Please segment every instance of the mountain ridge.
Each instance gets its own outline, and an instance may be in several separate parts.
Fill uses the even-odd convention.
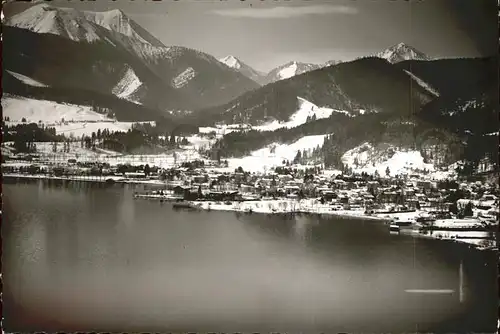
[[[51,39],[42,35],[50,35],[59,37],[75,43],[69,50],[85,49],[95,49],[86,55],[88,63],[99,63],[103,57],[108,57],[105,53],[119,54],[118,59],[126,58],[128,62],[134,62],[136,73],[138,68],[149,77],[150,81],[142,79],[143,89],[149,88],[155,90],[155,86],[165,87],[166,95],[157,94],[158,103],[153,99],[140,99],[145,94],[138,94],[139,98],[134,99],[140,103],[146,103],[150,107],[165,109],[172,108],[191,109],[199,107],[222,104],[238,96],[245,91],[257,88],[258,84],[237,71],[229,69],[212,56],[197,50],[176,46],[167,47],[119,10],[104,12],[79,11],[75,9],[54,7],[47,4],[37,4],[13,16],[6,21],[7,27],[15,28],[32,32],[31,43],[38,43],[41,48],[48,49],[43,44],[50,40],[52,44],[46,54],[62,48],[56,44],[70,45],[62,40]],[[35,71],[42,72],[52,71],[42,67],[47,64],[35,61],[39,68]],[[105,66],[114,71],[113,66],[124,67],[113,60]],[[72,55],[68,50],[64,50],[67,58],[80,57],[76,54]],[[9,67],[14,60],[13,56],[10,61],[3,64]],[[173,105],[170,100],[179,101],[180,105]],[[95,83],[97,87],[101,84],[96,76]],[[182,76],[187,71],[192,75]],[[56,65],[52,62],[51,69]],[[176,84],[181,80],[183,84]],[[7,33],[4,38],[9,38]],[[78,84],[75,77],[74,83]]]
[[[321,68],[272,83],[258,89],[245,93],[236,99],[224,105],[200,110],[194,114],[209,122],[222,121],[230,123],[244,122],[256,125],[271,120],[286,121],[296,107],[296,98],[299,96],[319,106],[348,111],[354,114],[366,112],[381,112],[398,113],[402,115],[413,114],[424,104],[435,98],[435,94],[424,87],[402,70],[383,59],[372,57],[368,57],[356,61],[346,62],[333,66]]]

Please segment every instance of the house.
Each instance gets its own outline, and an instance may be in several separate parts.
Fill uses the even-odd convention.
[[[185,195],[190,189],[190,187],[186,186],[178,185],[174,187],[173,188],[174,195]]]

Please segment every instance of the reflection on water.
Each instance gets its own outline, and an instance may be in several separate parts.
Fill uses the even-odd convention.
[[[331,331],[395,332],[410,331],[493,331],[495,323],[495,255],[476,252],[460,245],[389,234],[386,226],[376,222],[334,219],[317,215],[267,215],[220,212],[189,212],[172,210],[169,203],[132,200],[133,189],[128,186],[94,186],[59,184],[51,185],[41,182],[4,186],[5,210],[3,229],[4,250],[6,326],[20,326],[28,322],[19,315],[32,315],[31,329],[41,330],[55,319],[64,321],[57,329],[72,325],[81,330],[214,331],[304,331],[308,332]],[[467,278],[467,299],[460,304],[459,268],[461,261],[464,265],[463,275]],[[406,293],[408,289],[452,289],[454,293],[426,295]]]

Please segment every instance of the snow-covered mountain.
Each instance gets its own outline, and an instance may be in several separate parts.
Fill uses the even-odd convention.
[[[381,58],[385,59],[391,63],[396,63],[407,60],[430,60],[432,59],[420,51],[404,43],[399,43],[399,44],[392,46],[385,50],[376,54],[375,56]]]
[[[73,8],[65,8],[53,7],[47,4],[43,3],[34,6],[6,20],[6,24],[40,33],[49,33],[65,37],[75,41],[93,42],[109,38],[109,32],[115,32],[123,35],[142,44],[147,44],[158,47],[165,47],[162,43],[132,20],[125,15],[121,10],[116,9],[104,12],[80,11]],[[104,32],[101,28],[108,30]]]
[[[226,57],[219,59],[220,62],[233,69],[238,71],[247,77],[258,83],[262,83],[265,78],[266,74],[258,71],[254,69],[237,58],[231,55],[226,56]]]
[[[225,103],[247,91],[258,87],[258,84],[237,71],[230,69],[215,58],[200,51],[178,46],[166,46],[119,10],[100,12],[82,11],[72,8],[53,7],[44,3],[35,5],[6,19],[5,25],[36,33],[28,36],[31,40],[25,43],[37,44],[37,52],[43,48],[44,58],[29,60],[37,65],[28,70],[33,73],[24,73],[17,68],[11,71],[37,79],[52,87],[62,84],[67,88],[71,87],[103,91],[119,95],[124,99],[123,92],[134,92],[133,101],[163,110],[176,109],[192,109]],[[54,64],[54,60],[60,52],[64,49],[64,56],[67,67],[64,72]],[[11,53],[18,52],[20,57],[26,57],[26,46],[15,45],[17,49]],[[17,35],[29,35],[12,29],[16,36],[10,37],[12,45]],[[67,59],[78,59],[83,61],[85,57],[85,66],[77,62],[71,64]],[[127,77],[115,79],[116,73],[128,72]],[[34,73],[42,73],[51,80],[41,80]],[[20,67],[12,62],[4,62],[4,66]],[[46,36],[56,36],[64,39],[63,41]],[[130,69],[138,79],[132,80]],[[128,81],[132,87],[123,87]],[[9,35],[5,33],[3,38],[8,39]],[[84,81],[80,79],[82,75],[86,77]],[[137,88],[138,81],[143,83]],[[78,67],[82,73],[76,73]],[[95,76],[95,85],[91,82]],[[12,54],[12,60],[17,58]]]
[[[272,70],[268,73],[265,79],[265,84],[270,83],[290,78],[294,76],[298,75],[320,68],[320,66],[315,64],[298,62],[294,61],[291,61]]]

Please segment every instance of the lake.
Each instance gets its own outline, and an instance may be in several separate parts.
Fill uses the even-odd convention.
[[[316,215],[288,215],[238,214],[230,212],[190,212],[173,210],[171,204],[133,199],[133,192],[142,188],[129,185],[105,185],[46,181],[3,184],[3,277],[4,327],[6,331],[60,331],[231,332],[392,332],[495,332],[497,313],[496,253],[475,250],[466,245],[402,235],[391,235],[386,225],[379,222],[341,219]],[[411,289],[446,290],[442,293],[408,293]]]

